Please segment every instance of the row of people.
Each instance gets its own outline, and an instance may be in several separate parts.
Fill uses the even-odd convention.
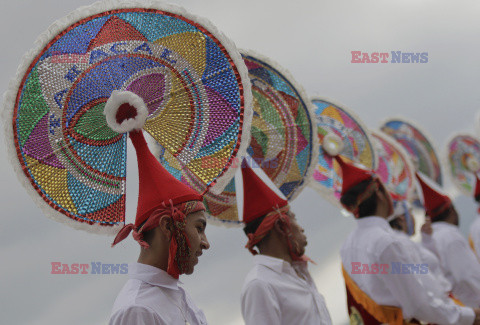
[[[407,210],[395,213],[390,195],[381,181],[374,173],[344,162],[342,158],[335,157],[343,171],[342,205],[356,217],[357,227],[347,238],[341,250],[341,257],[347,292],[349,314],[352,320],[361,318],[364,324],[415,322],[419,321],[440,324],[480,324],[480,265],[458,230],[458,215],[449,198],[437,192],[420,179],[424,191],[426,213],[433,223],[424,225],[422,245],[416,244],[400,231],[412,229]],[[178,282],[179,275],[192,273],[200,255],[210,247],[205,231],[206,219],[202,196],[170,175],[150,153],[141,131],[132,131],[130,135],[139,159],[140,192],[135,223],[127,225],[120,231],[114,241],[114,245],[124,239],[133,231],[133,238],[142,246],[138,261],[129,268],[130,278],[116,299],[109,324],[207,324],[205,316]],[[254,256],[255,265],[246,278],[241,295],[241,309],[246,324],[332,324],[323,296],[318,291],[308,269],[308,259],[305,255],[306,237],[287,201],[277,195],[247,166],[242,171],[244,186],[244,204],[243,219],[248,240],[247,247]],[[394,264],[402,270],[404,266],[428,264],[427,272],[391,272]],[[358,272],[359,264],[371,269],[375,266],[388,266],[379,272]]]

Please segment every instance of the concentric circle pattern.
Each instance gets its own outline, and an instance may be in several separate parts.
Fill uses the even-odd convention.
[[[383,124],[380,129],[393,138],[408,152],[416,170],[420,171],[439,184],[442,185],[442,177],[440,161],[431,142],[427,138],[424,132],[410,122],[404,121],[400,119],[391,119]]]
[[[308,99],[299,85],[295,83],[292,77],[277,64],[257,54],[244,51],[242,55],[248,69],[254,99],[250,146],[247,151],[248,155],[240,158],[236,162],[238,166],[246,163],[254,168],[260,168],[280,190],[288,200],[293,200],[305,185],[307,179],[313,167],[313,162],[316,157],[317,144],[313,124],[313,116]],[[209,214],[213,217],[212,221],[218,221],[226,225],[241,225],[238,211],[234,178],[221,194],[216,195],[208,191],[205,196],[205,202]],[[174,161],[173,156],[164,154],[161,159],[182,181],[198,189],[200,184],[190,172],[179,173],[179,165]],[[222,160],[205,160],[204,164],[206,168],[224,164]]]
[[[358,163],[369,169],[373,170],[377,167],[376,153],[368,130],[358,118],[351,112],[347,109],[323,99],[315,98],[312,101],[316,108],[315,112],[317,127],[317,134],[320,145],[317,168],[314,171],[311,185],[325,198],[335,205],[341,207],[339,202],[342,186],[341,168],[338,164],[325,150],[322,146],[325,137],[330,138],[334,137],[343,141],[342,149],[340,155],[348,162]]]
[[[451,138],[447,145],[447,159],[449,174],[457,188],[462,191],[466,195],[473,196],[476,184],[476,180],[475,173],[480,172],[480,141],[470,135],[460,134]]]
[[[395,201],[410,201],[413,199],[413,195],[415,188],[415,171],[408,155],[403,148],[392,139],[381,132],[372,132],[373,140],[378,159],[378,165],[375,171],[387,188]]]
[[[125,219],[126,153],[127,135],[113,132],[107,125],[103,109],[113,90],[131,91],[143,99],[150,113],[144,128],[185,169],[192,173],[206,187],[213,185],[232,164],[240,147],[245,125],[247,98],[240,73],[247,74],[244,64],[235,48],[207,22],[198,23],[193,16],[155,8],[113,8],[89,15],[88,8],[78,10],[75,17],[83,17],[69,23],[58,30],[59,23],[46,32],[51,37],[25,65],[27,69],[19,78],[14,99],[6,108],[12,111],[12,141],[19,164],[29,184],[48,206],[67,218],[88,225],[112,226],[122,224]],[[203,165],[211,157],[223,162],[205,169]]]

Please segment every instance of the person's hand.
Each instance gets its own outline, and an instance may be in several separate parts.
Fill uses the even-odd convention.
[[[473,325],[480,325],[480,308],[475,308],[474,310],[475,314],[475,317]]]
[[[429,216],[425,217],[425,223],[423,224],[421,228],[421,232],[427,235],[432,235],[433,231],[431,224],[431,220]]]

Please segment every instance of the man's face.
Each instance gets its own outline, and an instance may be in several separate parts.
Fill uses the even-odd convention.
[[[199,211],[187,215],[186,220],[185,232],[188,238],[190,245],[190,255],[188,258],[188,266],[186,270],[185,269],[185,274],[192,274],[194,270],[194,266],[198,263],[198,257],[202,254],[204,249],[209,249],[210,245],[207,239],[205,231],[206,227],[206,219],[204,211]]]
[[[293,249],[295,254],[299,256],[303,256],[305,253],[305,248],[307,244],[307,239],[304,233],[304,230],[298,223],[293,212],[289,210],[288,214],[290,222],[291,233],[292,237],[290,238],[292,246],[292,250]]]

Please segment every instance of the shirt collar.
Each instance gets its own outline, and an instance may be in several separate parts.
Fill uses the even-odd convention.
[[[168,289],[179,290],[178,284],[181,283],[179,280],[174,278],[167,273],[163,270],[153,266],[145,264],[139,263],[130,263],[129,266],[129,277],[132,279],[136,279],[150,284],[156,286],[168,288]]]
[[[278,273],[284,272],[289,266],[291,269],[291,265],[287,262],[282,259],[260,254],[258,254],[254,256],[254,263],[258,265],[262,265]]]
[[[365,217],[357,219],[357,224],[359,228],[364,228],[379,227],[389,231],[393,231],[392,230],[389,224],[386,220],[385,218],[377,216],[368,216],[370,217]]]
[[[432,222],[432,226],[434,229],[437,228],[445,228],[454,229],[458,229],[458,227],[457,226],[447,222],[443,221],[440,221],[436,222]]]

